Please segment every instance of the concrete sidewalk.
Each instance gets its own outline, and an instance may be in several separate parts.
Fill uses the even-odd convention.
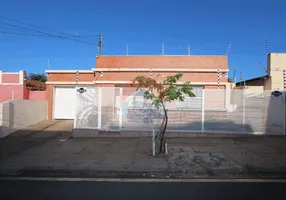
[[[156,174],[164,174],[164,177],[185,177],[187,178],[200,176],[207,177],[215,177],[217,176],[232,177],[256,175],[267,175],[271,174],[279,177],[281,175],[286,174],[286,137],[250,137],[240,138],[236,137],[232,138],[176,138],[168,139],[168,144],[171,157],[151,157],[149,153],[151,149],[151,138],[71,138],[71,126],[69,121],[48,121],[38,125],[16,133],[0,141],[1,152],[0,171],[1,175],[7,175],[7,173],[26,172],[38,172],[45,171],[50,173],[63,171],[71,173],[76,172],[87,172],[98,173],[102,172],[133,173],[141,174],[142,176]]]

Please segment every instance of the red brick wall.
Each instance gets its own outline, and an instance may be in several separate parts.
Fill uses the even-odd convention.
[[[138,76],[144,76],[149,77],[151,73],[147,72],[103,72],[103,76],[99,76],[99,72],[96,72],[96,80],[99,81],[132,81]],[[218,76],[216,72],[201,72],[203,73],[197,72],[184,72],[182,78],[178,81],[187,82],[185,81],[196,82],[217,82],[218,78]],[[174,72],[164,72],[158,73],[152,72],[152,77],[156,77],[157,75],[161,75],[156,79],[161,80],[165,80],[167,76],[172,76],[178,73]],[[227,78],[221,76],[220,81],[221,82],[227,82]]]
[[[46,98],[48,102],[48,119],[50,120],[52,119],[52,115],[53,101],[53,85],[47,85],[46,90]]]
[[[52,82],[75,82],[76,80],[76,73],[54,73],[56,74],[52,74],[47,77],[47,81]],[[83,73],[78,75],[78,81],[81,82],[90,82],[94,81],[94,73]]]
[[[100,83],[96,84],[96,87],[114,87],[114,84],[103,84]]]
[[[175,68],[183,68],[204,69],[227,69],[228,67],[227,60],[227,56],[99,56],[96,60],[96,67],[99,68]]]
[[[99,76],[99,72],[96,72],[96,80],[99,81],[132,81],[138,76],[145,76],[149,77],[151,73],[147,72],[103,72],[103,76]],[[217,73],[215,72],[185,72],[180,80],[180,81],[185,82],[185,81],[198,82],[217,82]],[[75,82],[76,80],[76,74],[74,73],[64,74],[60,74],[56,73],[58,74],[51,74],[48,78],[48,82]],[[95,80],[93,72],[89,74],[85,73],[86,74],[79,74],[79,78],[78,81],[81,82],[91,82]],[[176,74],[176,72],[152,72],[152,77],[157,77],[155,76],[159,75],[158,80],[163,80],[168,76],[172,76]],[[103,84],[101,83],[96,85],[103,87],[108,86],[106,87],[114,86],[114,83],[108,84]],[[227,82],[227,78],[221,76],[220,81],[221,82]],[[217,88],[217,86],[213,86],[213,88]]]

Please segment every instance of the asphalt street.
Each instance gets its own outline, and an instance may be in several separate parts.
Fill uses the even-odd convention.
[[[7,200],[13,199],[30,200],[63,199],[74,200],[97,199],[105,199],[109,200],[114,199],[121,200],[132,199],[156,200],[161,199],[184,199],[195,200],[215,198],[216,199],[244,199],[242,200],[251,199],[251,200],[258,199],[260,200],[265,199],[286,199],[286,183],[280,183],[276,182],[272,183],[266,182],[200,182],[179,183],[175,182],[104,182],[82,181],[40,181],[18,180],[0,180],[0,199]]]

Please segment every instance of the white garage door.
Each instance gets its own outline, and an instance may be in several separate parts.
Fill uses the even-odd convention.
[[[75,88],[69,87],[56,87],[55,89],[54,108],[54,119],[74,119],[75,114],[76,100],[76,92]]]

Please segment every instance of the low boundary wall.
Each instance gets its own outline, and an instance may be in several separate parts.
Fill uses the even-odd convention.
[[[14,101],[9,101],[0,103],[0,138],[2,138],[8,135],[13,132],[30,125],[38,123],[42,121],[47,120],[47,101],[45,100],[12,100]]]

